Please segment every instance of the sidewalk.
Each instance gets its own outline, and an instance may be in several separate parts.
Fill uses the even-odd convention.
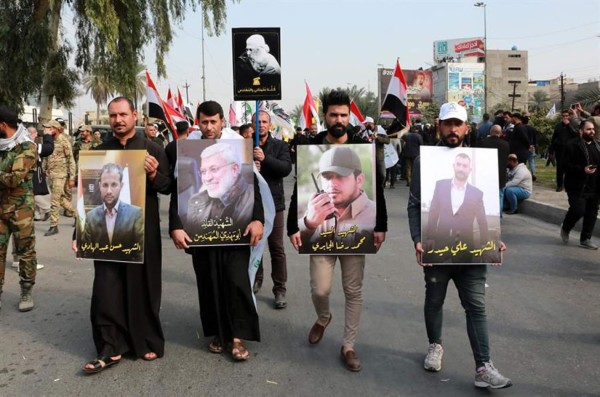
[[[530,198],[524,201],[519,204],[519,212],[526,215],[557,225],[561,225],[568,208],[567,192],[556,192],[554,189],[538,185],[534,183],[533,192]],[[595,237],[600,238],[600,229],[596,227],[593,234]],[[575,226],[574,231],[580,232],[581,220]],[[559,231],[557,227],[557,236]]]

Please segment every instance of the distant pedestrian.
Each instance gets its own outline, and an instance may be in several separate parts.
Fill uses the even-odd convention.
[[[583,222],[580,237],[580,245],[588,249],[597,250],[598,246],[592,243],[591,239],[598,213],[600,184],[598,178],[599,173],[597,168],[600,163],[600,142],[594,139],[595,130],[594,123],[589,119],[582,122],[579,129],[580,136],[571,140],[566,147],[563,159],[566,171],[565,178],[565,187],[568,197],[569,207],[561,228],[561,237],[564,243],[568,243],[570,232],[579,219],[583,217]]]

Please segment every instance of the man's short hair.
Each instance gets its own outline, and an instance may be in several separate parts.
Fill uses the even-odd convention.
[[[17,113],[13,110],[5,106],[0,106],[0,122],[4,122],[10,126],[11,128],[16,129],[17,127],[18,122],[19,122]]]
[[[107,106],[108,109],[110,107],[112,103],[125,101],[126,102],[128,103],[130,111],[135,111],[135,107],[132,101],[128,98],[124,96],[118,96],[110,101]]]
[[[509,161],[513,161],[518,162],[518,158],[516,154],[509,154],[508,159]]]
[[[224,160],[228,163],[236,164],[241,167],[241,160],[239,155],[237,151],[233,149],[231,145],[227,143],[219,142],[204,149],[200,156],[202,160],[215,155],[220,154]]]
[[[180,121],[175,124],[177,133],[185,133],[189,128],[189,123],[186,121]]]
[[[105,172],[109,172],[118,173],[119,175],[119,179],[122,183],[123,177],[123,169],[120,165],[113,163],[108,163],[104,165],[103,164],[99,177],[99,183],[100,181],[102,176]]]
[[[471,163],[471,159],[469,155],[465,153],[458,153],[455,158],[455,160],[456,162],[456,159],[461,158],[465,159],[469,161],[469,163]]]
[[[271,116],[269,112],[261,109],[261,110],[258,111],[258,113],[263,113],[267,115],[268,117],[269,122],[271,122]],[[252,120],[255,121],[256,114],[255,112],[252,116]]]
[[[595,124],[593,119],[592,118],[589,118],[582,120],[579,125],[579,130],[583,130],[585,128],[585,124],[588,123],[592,124],[592,125],[595,129]]]
[[[248,123],[240,126],[239,131],[241,135],[251,128],[253,128],[252,124]]]
[[[327,115],[328,107],[332,105],[345,105],[350,107],[350,98],[347,91],[341,90],[332,90],[327,94],[323,100],[323,113]]]
[[[490,115],[488,113],[484,113],[483,118],[484,121],[489,121],[490,119]]]
[[[224,118],[224,114],[223,109],[221,105],[215,101],[209,100],[211,101],[206,101],[200,104],[197,109],[196,117],[199,121],[200,117],[200,112],[206,116],[215,116],[217,113],[222,120]]]
[[[503,115],[506,116],[512,117],[512,113],[509,111],[503,111]]]

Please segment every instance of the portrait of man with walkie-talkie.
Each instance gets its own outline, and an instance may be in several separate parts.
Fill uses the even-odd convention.
[[[365,174],[369,175],[374,170],[371,164],[362,165],[358,152],[364,157],[372,157],[373,146],[351,145],[337,146],[319,145],[324,151],[318,162],[318,172],[311,172],[313,189],[305,204],[300,206],[303,213],[299,213],[299,227],[302,244],[300,253],[334,253],[339,254],[376,253],[373,232],[376,220],[376,202],[368,197],[374,195],[374,189],[368,184],[374,181],[374,177],[367,178]]]

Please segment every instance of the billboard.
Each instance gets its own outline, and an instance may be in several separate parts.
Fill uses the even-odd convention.
[[[434,59],[435,62],[452,62],[464,57],[485,57],[485,49],[483,37],[473,37],[475,38],[452,39],[435,41],[433,45]]]
[[[469,120],[477,122],[482,118],[484,106],[485,96],[484,64],[478,63],[448,63],[447,73],[448,73],[447,79],[448,83],[447,89],[449,102],[456,102],[466,107],[469,115]]]
[[[407,103],[411,114],[418,113],[423,109],[430,105],[433,99],[433,83],[432,72],[428,70],[403,70],[407,85]],[[386,95],[389,83],[394,72],[394,69],[380,68],[378,73],[380,96],[380,109],[382,105]]]

